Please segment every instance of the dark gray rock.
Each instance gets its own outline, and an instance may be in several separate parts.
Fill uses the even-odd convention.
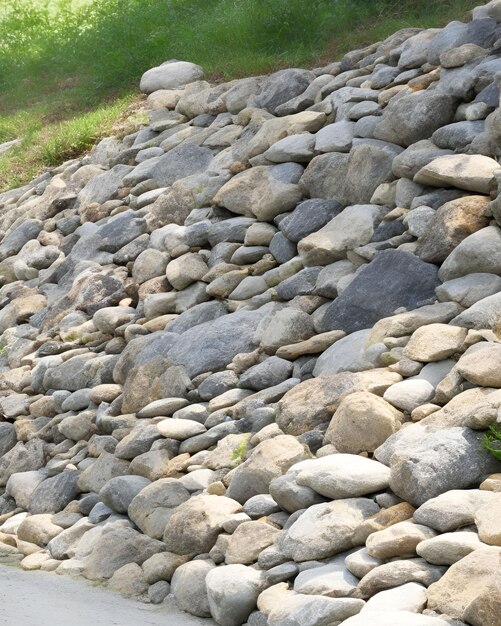
[[[425,90],[392,98],[386,108],[377,126],[374,134],[376,138],[406,147],[420,140],[428,138],[439,128],[453,121],[456,101],[448,94]]]
[[[439,149],[432,141],[424,139],[411,145],[397,156],[395,158],[393,162],[393,173],[398,177],[403,177],[413,179],[416,173],[423,167],[435,159],[442,156],[453,154],[452,150],[447,150]]]
[[[279,227],[282,233],[292,242],[296,243],[311,233],[318,230],[342,211],[344,207],[334,200],[311,199],[302,202],[287,216],[280,222]]]
[[[491,47],[499,35],[496,36],[496,32],[497,25],[495,20],[491,19],[480,19],[465,23],[455,21],[451,22],[436,35],[431,42],[428,49],[428,62],[434,65],[440,65],[440,55],[446,51],[460,46],[467,43],[472,43],[485,48]]]
[[[199,395],[202,400],[209,400],[234,388],[238,385],[238,378],[236,374],[229,370],[218,372],[209,376],[199,385],[198,390]]]
[[[194,327],[200,324],[217,319],[227,314],[228,312],[223,302],[212,301],[199,304],[184,312],[180,316],[168,325],[168,332],[181,334]]]
[[[272,74],[264,81],[259,95],[251,99],[250,106],[254,106],[265,109],[271,113],[275,113],[277,108],[282,104],[303,93],[316,76],[311,72],[307,70],[293,68],[279,71]]]
[[[47,479],[41,482],[39,486],[35,489],[30,498],[29,509],[32,514],[53,513],[57,513],[65,508],[70,502],[76,498],[80,491],[77,485],[77,482],[80,472],[72,470],[66,470],[55,476]]]
[[[133,168],[126,165],[116,165],[111,169],[91,179],[78,194],[76,204],[76,208],[83,207],[94,202],[101,204],[111,199],[115,198],[118,190],[123,184],[123,179]]]
[[[114,451],[115,457],[127,460],[132,460],[137,456],[150,450],[153,442],[161,438],[161,436],[155,424],[144,425],[140,422],[137,427],[133,428],[131,432],[119,441]]]
[[[280,283],[276,288],[277,295],[284,300],[291,300],[298,295],[308,295],[314,292],[317,279],[323,267],[308,267]]]
[[[0,422],[0,457],[2,457],[8,452],[15,446],[17,442],[17,438],[15,429],[14,425],[8,422]]]
[[[406,228],[402,220],[393,220],[389,221],[383,221],[375,228],[373,236],[371,242],[381,242],[386,241],[405,232]]]
[[[150,480],[141,476],[127,475],[125,476],[117,476],[109,480],[102,488],[99,493],[100,498],[104,504],[118,513],[126,513],[130,504],[136,495],[144,488],[150,484]]]
[[[102,225],[100,224],[95,236],[99,237],[101,241],[99,248],[103,251],[115,253],[141,235],[145,233],[147,228],[145,220],[132,211],[127,211],[110,218],[107,218]]]
[[[278,232],[273,237],[268,248],[270,252],[280,265],[281,264],[285,263],[293,258],[297,255],[297,248],[296,244],[289,240],[282,232]]]
[[[243,243],[248,227],[257,220],[253,218],[245,217],[235,217],[211,224],[208,230],[208,241],[211,246],[215,246],[220,243],[225,242],[230,242]]]
[[[385,250],[377,254],[372,262],[363,268],[338,298],[326,308],[323,318],[319,324],[319,331],[323,332],[336,329],[340,329],[350,333],[373,326],[378,320],[391,315],[399,306],[411,309],[433,303],[435,299],[435,287],[439,285],[438,268],[434,265],[426,263],[409,253],[396,250]]]
[[[476,136],[484,132],[485,124],[484,120],[466,121],[458,122],[444,126],[433,133],[432,140],[439,148],[455,150],[462,152],[468,147]]]
[[[402,151],[398,140],[391,143],[380,141],[381,137],[377,139],[354,139],[352,149],[349,156],[347,172],[343,187],[343,195],[345,203],[350,205],[369,203],[376,188],[381,184],[393,180],[392,167],[393,161]]]
[[[198,146],[194,144],[183,144],[174,148],[162,156],[145,161],[134,168],[124,179],[124,185],[134,185],[144,180],[152,179],[161,187],[171,186],[175,181],[185,177],[205,171],[213,157],[213,153],[209,148]]]
[[[252,389],[257,391],[269,388],[282,382],[288,379],[292,371],[293,365],[290,361],[274,356],[272,356],[260,363],[248,369],[245,373],[241,375],[240,380],[239,387],[244,388]]]
[[[415,197],[411,203],[411,209],[414,209],[423,206],[429,207],[433,209],[438,209],[443,205],[448,202],[464,196],[468,194],[460,190],[452,189],[438,189]]]
[[[255,263],[261,259],[264,255],[268,253],[269,249],[267,246],[242,246],[231,256],[230,262],[235,264],[242,265],[249,265]]]
[[[237,354],[252,351],[257,345],[254,334],[259,323],[265,313],[260,311],[239,311],[199,325],[182,334],[167,354],[168,360],[174,365],[184,366],[190,377],[203,373],[220,369],[228,365]]]
[[[40,220],[34,219],[27,219],[4,238],[0,247],[0,261],[10,256],[17,254],[28,241],[36,238],[43,228],[43,224]]]

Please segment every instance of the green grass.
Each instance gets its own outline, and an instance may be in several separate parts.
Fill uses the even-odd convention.
[[[127,111],[141,75],[145,70],[170,58],[185,59],[200,63],[212,79],[226,79],[271,71],[282,67],[318,65],[338,58],[348,50],[377,41],[406,26],[435,27],[460,17],[477,4],[478,0],[226,0],[2,0],[0,4],[0,142],[23,136],[23,145],[0,159],[0,190],[26,182],[45,167],[55,165],[85,149],[98,137],[109,133],[115,120]]]
[[[231,460],[237,462],[238,465],[245,461],[245,457],[249,449],[249,443],[251,436],[250,434],[245,434],[242,438],[238,446],[236,446],[232,453]]]
[[[494,424],[490,426],[489,430],[486,434],[482,443],[485,448],[498,460],[501,461],[501,425]]]

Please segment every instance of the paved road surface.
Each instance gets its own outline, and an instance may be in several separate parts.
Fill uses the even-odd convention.
[[[75,580],[67,577],[41,571],[27,572],[17,567],[10,567],[0,564],[0,626],[213,626],[213,621],[193,617],[178,610],[169,599],[160,606],[148,605],[124,598],[117,594],[100,587],[94,587],[84,580]]]

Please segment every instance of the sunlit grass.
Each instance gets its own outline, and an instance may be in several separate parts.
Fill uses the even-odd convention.
[[[145,70],[170,58],[186,59],[201,64],[211,79],[218,80],[268,72],[282,67],[319,65],[334,60],[349,50],[380,40],[401,28],[409,26],[429,27],[442,25],[451,19],[461,18],[465,12],[478,4],[477,0],[253,0],[0,0],[0,143],[22,137],[22,146],[0,158],[0,190],[24,183],[44,168],[88,148],[94,139],[110,131],[113,115],[122,115]]]

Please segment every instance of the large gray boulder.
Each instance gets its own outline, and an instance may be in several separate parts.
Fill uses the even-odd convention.
[[[210,611],[206,583],[205,581],[208,574],[215,568],[215,564],[209,560],[195,560],[179,566],[174,573],[171,583],[171,589],[177,604],[182,610],[199,617],[210,617]]]
[[[110,578],[119,569],[129,563],[135,563],[139,565],[156,553],[166,551],[165,545],[161,542],[146,536],[128,526],[118,525],[121,523],[116,523],[105,526],[99,538],[93,543],[90,553],[86,559],[83,573],[89,580],[102,580]]]
[[[352,536],[357,527],[370,517],[379,512],[379,506],[373,501],[366,498],[349,498],[328,503],[311,506],[295,521],[280,539],[279,544],[280,549],[287,557],[299,562],[328,558],[353,547]]]
[[[263,315],[261,311],[239,311],[199,325],[180,335],[173,347],[167,352],[167,357],[172,364],[184,366],[189,376],[193,377],[201,373],[218,370],[228,365],[237,354],[251,351],[258,345],[255,336],[255,331]]]
[[[131,502],[136,495],[145,487],[150,484],[149,480],[140,476],[127,475],[125,476],[117,476],[110,479],[102,488],[99,493],[100,498],[104,504],[118,513],[126,513]]]
[[[182,555],[194,555],[208,553],[216,542],[218,536],[222,531],[223,522],[230,516],[241,511],[242,507],[239,503],[228,497],[204,494],[192,498],[177,507],[168,520],[164,532],[163,539],[167,550]]]
[[[413,440],[403,441],[401,446],[396,445],[390,459],[391,476],[389,485],[396,495],[418,507],[428,500],[453,489],[465,489],[476,486],[489,474],[499,470],[499,462],[480,445],[484,435],[466,428],[456,427],[421,434]]]
[[[391,99],[374,131],[374,137],[389,142],[406,147],[420,140],[429,138],[439,128],[454,121],[455,105],[455,99],[447,94],[425,90],[405,95],[397,96]]]
[[[190,494],[176,478],[163,478],[145,486],[134,496],[128,507],[128,514],[130,518],[142,532],[156,539],[161,539],[167,523],[175,508],[189,499]]]
[[[45,480],[35,489],[30,498],[29,509],[33,514],[50,513],[57,513],[66,507],[70,502],[76,498],[80,491],[77,484],[80,472],[73,470],[65,470],[59,474]]]
[[[397,250],[386,250],[377,254],[373,261],[362,269],[338,298],[328,306],[319,325],[320,332],[338,329],[344,330],[349,333],[371,327],[380,319],[392,315],[397,308],[403,307],[413,309],[435,302],[435,289],[438,285],[438,267],[422,261],[410,253]]]
[[[205,171],[213,157],[212,151],[208,148],[199,146],[192,144],[184,144],[174,148],[162,156],[147,160],[138,165],[129,173],[123,178],[123,183],[127,185],[134,185],[144,180],[152,179],[161,187],[166,187],[170,186],[177,180]]]
[[[202,79],[204,75],[203,69],[196,64],[184,61],[168,61],[159,66],[150,69],[144,73],[141,79],[140,86],[141,92],[149,94],[157,90],[174,89],[182,87],[187,84]]]
[[[263,573],[244,565],[234,564],[220,567],[210,570],[206,577],[206,586],[211,615],[220,626],[241,626],[247,619],[256,606],[258,596],[265,586],[265,581]]]

